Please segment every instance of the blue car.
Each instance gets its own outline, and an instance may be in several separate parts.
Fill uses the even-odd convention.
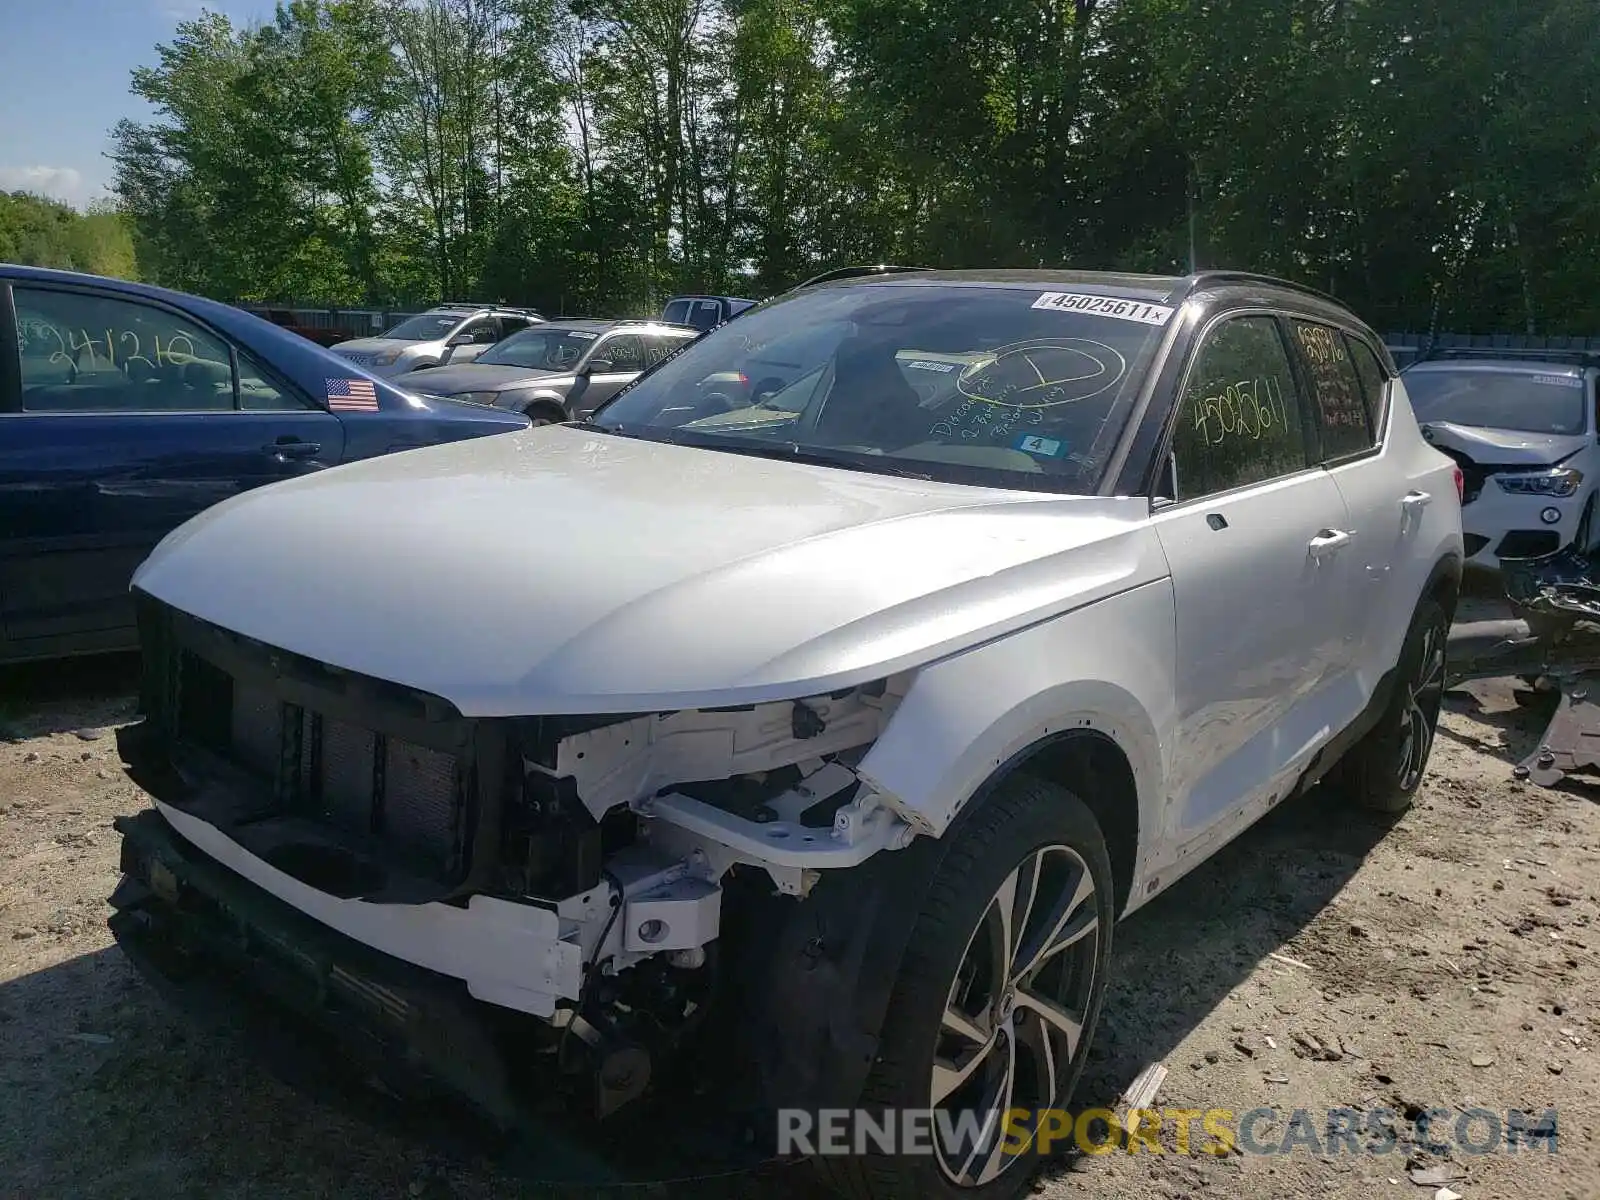
[[[128,584],[134,569],[166,533],[214,503],[255,487],[353,460],[528,427],[524,414],[407,393],[294,334],[231,306],[155,287],[86,275],[0,264],[0,662],[132,649],[138,645]]]

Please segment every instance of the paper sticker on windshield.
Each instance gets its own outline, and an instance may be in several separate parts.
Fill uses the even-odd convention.
[[[576,340],[594,340],[599,336],[594,333],[578,331],[569,331],[566,335]]]
[[[927,360],[913,360],[905,364],[907,369],[930,371],[940,373],[948,373],[956,370],[956,364]]]
[[[1016,448],[1026,453],[1047,457],[1058,457],[1064,453],[1066,448],[1065,444],[1061,441],[1032,435],[1024,435],[1016,442]]]
[[[1175,311],[1172,307],[1118,298],[1085,294],[1044,292],[1033,302],[1032,308],[1082,313],[1161,326],[1167,323]]]
[[[1575,388],[1583,388],[1583,380],[1579,377],[1564,375],[1539,374],[1532,376],[1532,381],[1537,384]]]

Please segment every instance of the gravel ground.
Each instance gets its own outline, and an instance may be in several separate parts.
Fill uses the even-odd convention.
[[[1354,1154],[1328,1143],[1283,1154],[1179,1154],[1172,1125],[1162,1134],[1163,1151],[1080,1156],[1055,1167],[1039,1185],[1044,1197],[1451,1198],[1600,1196],[1593,1097],[1600,1089],[1600,967],[1596,865],[1600,860],[1600,791],[1546,792],[1512,780],[1510,765],[1534,744],[1548,709],[1524,709],[1498,680],[1451,694],[1429,777],[1417,807],[1393,825],[1351,814],[1336,795],[1316,794],[1280,810],[1118,930],[1113,990],[1080,1100],[1114,1100],[1148,1062],[1169,1070],[1156,1103],[1174,1109],[1277,1109],[1278,1121],[1254,1127],[1256,1145],[1281,1143],[1291,1110],[1306,1109],[1320,1143],[1328,1108],[1446,1109],[1451,1130],[1464,1110],[1559,1112],[1558,1152],[1428,1153],[1403,1137],[1389,1154]],[[192,1030],[136,977],[106,933],[106,899],[119,877],[111,818],[146,803],[120,772],[110,729],[132,717],[133,664],[117,659],[0,672],[0,966],[0,1195],[22,1197],[494,1197],[530,1194],[528,1186],[479,1158],[420,1145],[330,1103],[305,1099],[256,1066],[230,1038]],[[815,1200],[821,1196],[797,1170],[725,1185],[733,1193]],[[1493,1130],[1480,1122],[1470,1136],[1481,1143]]]

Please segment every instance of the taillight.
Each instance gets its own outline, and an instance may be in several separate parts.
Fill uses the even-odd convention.
[[[1464,501],[1464,472],[1459,466],[1453,467],[1453,476],[1458,496],[1458,502]]]

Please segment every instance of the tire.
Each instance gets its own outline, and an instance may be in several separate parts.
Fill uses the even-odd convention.
[[[569,420],[564,412],[559,412],[549,405],[545,404],[535,404],[524,410],[534,427],[563,423]]]
[[[1396,670],[1393,697],[1375,727],[1350,751],[1339,768],[1343,783],[1358,804],[1377,813],[1399,814],[1409,810],[1424,775],[1434,740],[1442,701],[1449,623],[1445,609],[1433,598],[1424,598],[1416,608]]]
[[[867,1111],[972,1113],[980,1128],[988,1116],[1012,1107],[1036,1110],[1064,1106],[1081,1076],[1105,990],[1115,910],[1113,878],[1101,830],[1088,807],[1071,791],[1021,773],[1008,777],[947,837],[954,839],[927,893],[885,1016],[875,1064],[870,1069],[859,1106]],[[814,1160],[825,1183],[853,1200],[1009,1200],[1027,1188],[1041,1160],[1039,1154],[990,1152],[1007,1143],[1004,1137],[980,1145],[972,1169],[961,1179],[964,1155],[945,1155],[934,1136],[934,1154],[875,1154]],[[1022,987],[995,989],[1002,895],[1014,895],[1013,913],[1023,913],[1007,942],[1035,962],[1050,929],[1074,939],[1031,972],[1015,966]],[[1076,1036],[1047,1021],[1037,1001],[1019,998],[1045,995],[1055,1004],[1058,1019],[1069,1013],[1078,1019]],[[1015,1087],[1006,1105],[985,1073],[1011,1064]],[[941,1082],[960,1081],[949,1094],[935,1100],[935,1070]],[[979,1168],[987,1164],[999,1167],[992,1179]],[[989,1127],[1006,1131],[999,1119],[988,1118]],[[1008,1143],[1012,1149],[1031,1145],[1031,1139]]]

